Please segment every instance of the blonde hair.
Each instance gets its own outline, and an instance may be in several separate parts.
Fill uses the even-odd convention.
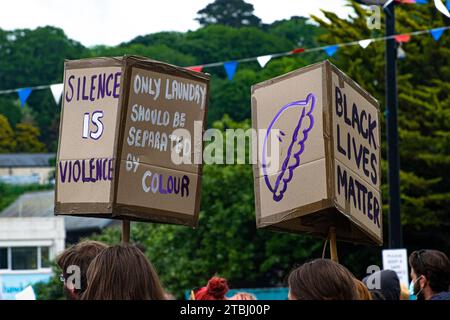
[[[357,291],[359,298],[359,300],[372,300],[372,297],[366,285],[361,281],[357,279],[353,280],[355,281]]]

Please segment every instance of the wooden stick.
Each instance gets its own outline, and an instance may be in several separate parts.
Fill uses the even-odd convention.
[[[130,221],[125,219],[122,222],[122,243],[129,243],[130,239]]]
[[[331,260],[338,263],[337,245],[336,236],[336,228],[334,227],[330,227],[329,234],[330,244],[329,242],[330,248],[330,250]]]

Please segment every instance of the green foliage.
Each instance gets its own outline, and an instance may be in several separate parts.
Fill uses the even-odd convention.
[[[10,125],[8,120],[5,116],[1,115],[0,116],[0,153],[14,152],[14,151],[16,147],[16,143],[14,139],[14,133]]]
[[[5,116],[8,120],[11,126],[13,127],[22,120],[22,113],[20,107],[20,105],[15,101],[11,99],[9,99],[4,96],[0,96],[0,115],[1,115]]]
[[[444,251],[450,251],[450,241],[447,230],[449,226],[450,217],[448,208],[450,203],[450,98],[448,94],[450,89],[450,66],[447,61],[450,54],[449,44],[450,38],[449,33],[445,32],[438,43],[428,34],[412,37],[411,41],[402,45],[407,54],[406,59],[398,61],[399,121],[399,148],[401,160],[401,178],[402,223],[404,227],[404,241],[406,246],[412,249],[425,243],[430,247],[434,247]],[[367,49],[363,50],[357,46],[340,48],[333,61],[381,102],[382,112],[385,112],[384,42],[371,43]],[[366,27],[367,12],[355,3],[351,3],[357,15],[348,21],[339,19],[334,13],[324,12],[329,21],[313,18],[329,31],[319,38],[326,43],[338,43],[384,35],[384,30],[372,31]],[[415,6],[398,6],[396,12],[397,33],[402,33],[445,26],[448,20],[436,10],[433,3],[427,5]],[[384,179],[383,189],[385,221],[388,213],[387,194],[386,163],[383,163]],[[386,158],[386,130],[383,130],[383,158]]]
[[[204,26],[218,24],[234,27],[251,26],[261,26],[261,19],[253,14],[254,10],[253,5],[241,0],[215,0],[214,2],[209,4],[197,13],[199,15],[196,19],[200,24]]]
[[[45,151],[45,145],[41,142],[39,140],[40,133],[39,129],[34,126],[30,124],[20,123],[16,125],[15,135],[16,147],[15,151],[19,153],[22,152],[26,152],[37,153]]]

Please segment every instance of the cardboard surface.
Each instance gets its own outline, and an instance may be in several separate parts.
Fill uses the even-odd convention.
[[[56,214],[100,216],[196,226],[200,204],[201,160],[203,148],[202,137],[205,127],[209,88],[209,76],[145,58],[133,56],[126,56],[122,58],[100,58],[67,62],[65,74],[65,93],[70,92],[63,104],[60,133],[61,139],[58,153]],[[119,74],[108,96],[98,99],[104,92],[104,85],[98,83],[99,75],[107,75],[112,72]],[[173,162],[172,150],[175,145],[178,152],[177,160],[189,158],[190,163]],[[80,77],[81,91],[72,86]],[[89,126],[85,125],[86,114],[92,118]],[[75,170],[76,182],[67,174]],[[100,125],[104,128],[102,135],[96,135]],[[69,94],[73,91],[77,99],[74,103]],[[94,119],[90,116],[97,112],[103,112]],[[103,87],[101,93],[97,93],[99,85]],[[85,177],[97,177],[95,182]],[[70,177],[71,183],[62,182]]]
[[[380,146],[379,109],[376,100],[330,63],[325,61],[252,86],[252,118],[253,128],[259,130],[268,130],[268,134],[258,134],[257,163],[254,168],[255,201],[257,226],[282,231],[311,234],[326,237],[331,226],[336,226],[338,239],[363,243],[382,244],[382,219],[380,189]],[[279,165],[275,171],[273,168],[274,150],[278,150]],[[344,138],[351,153],[342,154]],[[366,190],[366,201],[363,206],[362,190]],[[343,169],[349,182],[343,183]],[[353,104],[355,104],[354,120],[352,117]],[[347,193],[344,192],[343,186],[347,186]],[[271,143],[278,140],[279,145]],[[359,189],[355,189],[355,180]],[[338,167],[340,175],[338,180]]]
[[[66,62],[65,67],[63,99],[61,114],[60,136],[57,160],[56,177],[56,213],[68,213],[61,209],[61,205],[77,203],[93,205],[82,206],[86,209],[76,213],[87,213],[94,212],[100,214],[111,212],[111,194],[115,152],[114,144],[118,133],[116,125],[119,113],[119,99],[121,76],[121,68],[120,59],[110,58],[101,58]]]

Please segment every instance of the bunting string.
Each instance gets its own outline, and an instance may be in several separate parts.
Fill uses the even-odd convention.
[[[389,36],[365,39],[343,43],[320,46],[312,48],[296,48],[287,52],[276,53],[259,56],[226,61],[216,62],[186,67],[186,68],[200,73],[205,68],[210,68],[223,66],[229,80],[232,80],[239,64],[256,60],[263,69],[272,59],[281,57],[313,52],[324,51],[330,58],[337,52],[339,48],[357,45],[365,49],[374,42],[390,40],[394,40],[401,44],[410,41],[411,37],[426,34],[430,34],[435,41],[439,41],[444,32],[450,29],[450,26],[436,28]],[[56,103],[59,104],[63,90],[63,83],[44,85],[4,90],[0,90],[0,95],[17,93],[22,106],[23,106],[33,90],[41,90],[50,88]],[[404,50],[402,56],[404,55]]]

